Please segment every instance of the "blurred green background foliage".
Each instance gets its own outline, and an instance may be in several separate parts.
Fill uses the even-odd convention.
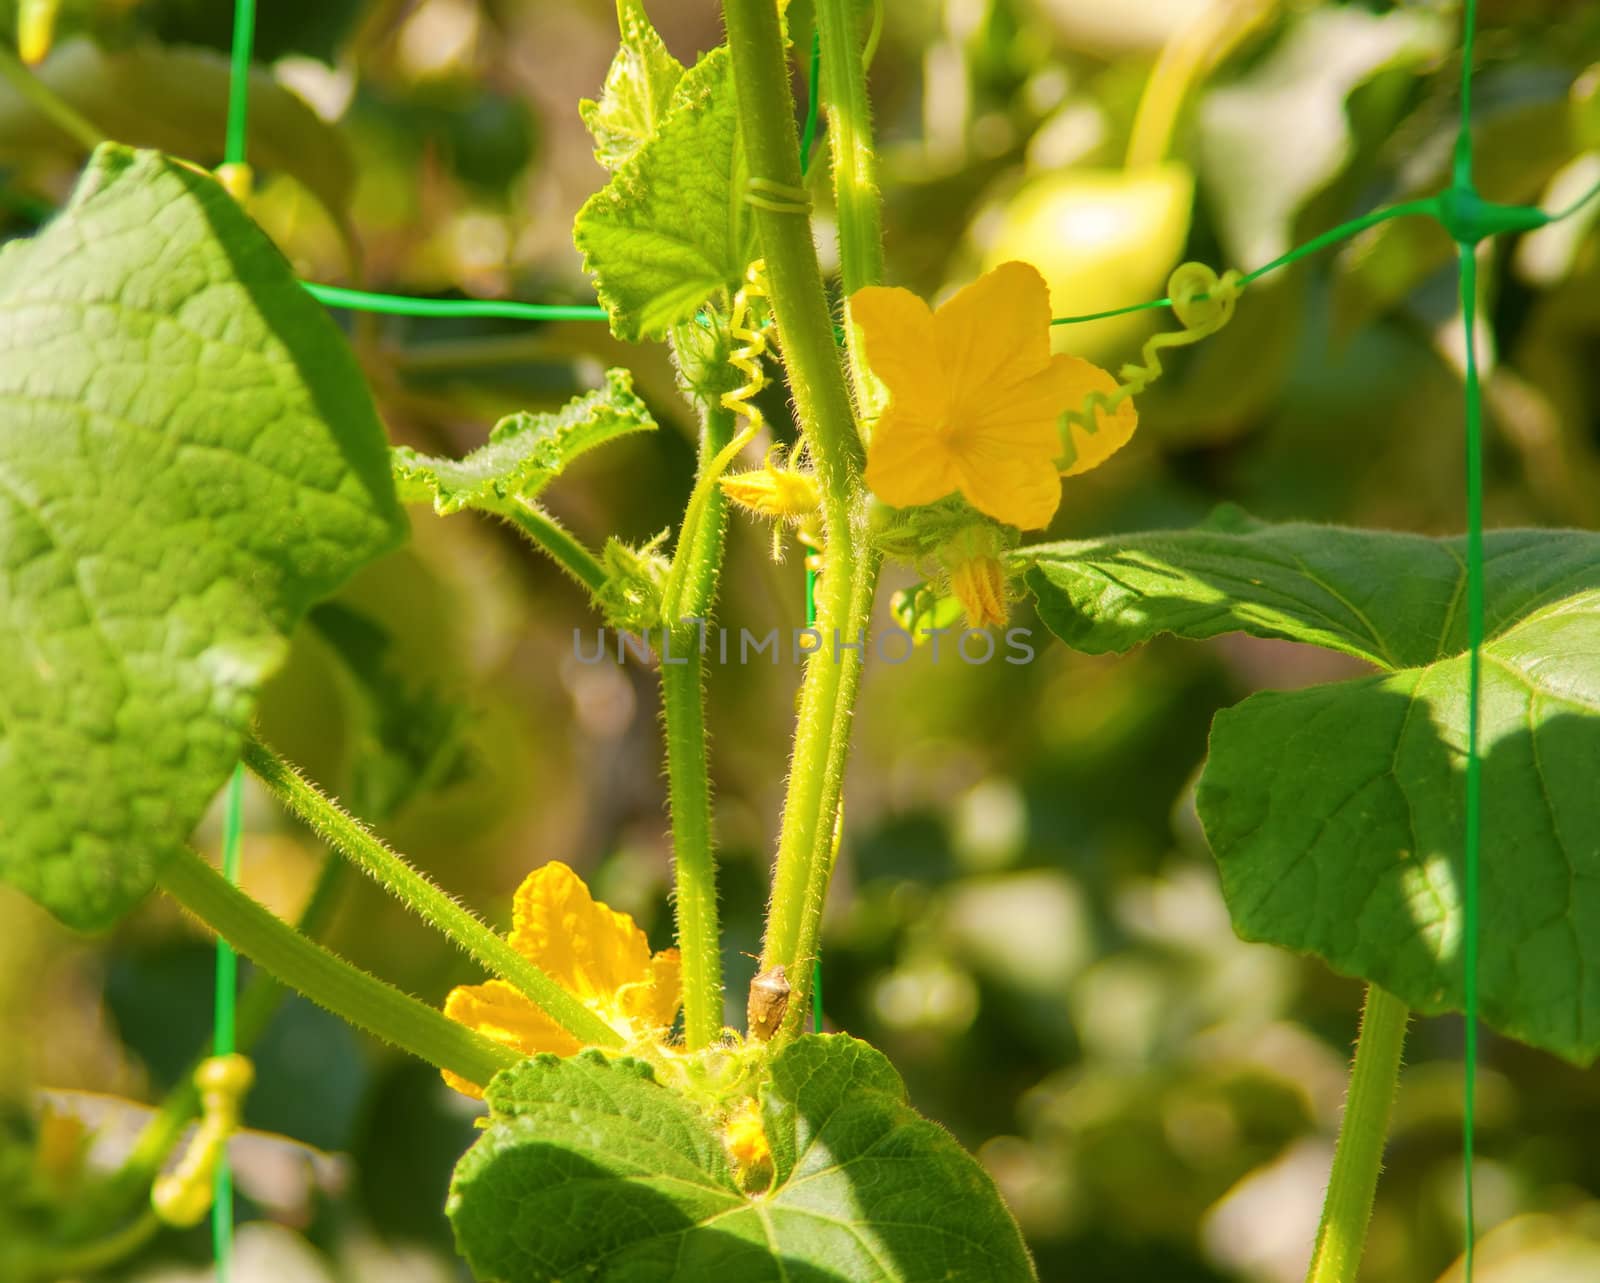
[[[1038,632],[1034,663],[977,665],[923,650],[901,665],[869,663],[847,794],[846,837],[823,947],[827,1019],[888,1051],[921,1107],[979,1153],[1020,1218],[1045,1279],[1145,1283],[1286,1283],[1301,1277],[1326,1177],[1361,989],[1314,963],[1234,938],[1191,803],[1211,714],[1254,689],[1295,687],[1353,671],[1323,652],[1242,638],[1156,643],[1121,659],[1074,656]],[[1127,163],[1136,114],[1158,53],[1207,0],[918,0],[887,4],[871,78],[883,164],[890,280],[930,297],[1009,257],[1040,264],[1060,312],[1089,312],[1153,297],[1182,258],[1249,269],[1347,217],[1439,186],[1454,128],[1458,5],[1292,1],[1237,4],[1246,29],[1183,100],[1169,139]],[[503,527],[415,511],[413,545],[361,576],[341,602],[390,636],[364,684],[337,659],[338,627],[307,628],[263,708],[264,735],[369,816],[437,880],[502,923],[524,872],[559,857],[666,944],[668,863],[654,676],[636,663],[577,664],[573,630],[594,627],[582,595]],[[604,0],[278,0],[261,8],[252,127],[258,186],[250,208],[307,278],[431,296],[587,301],[570,219],[603,180],[576,108],[598,88],[617,39]],[[1066,494],[1052,537],[1186,524],[1227,500],[1261,515],[1451,533],[1462,527],[1461,355],[1449,242],[1433,224],[1394,222],[1254,286],[1221,336],[1179,355],[1145,401],[1136,443]],[[239,1280],[458,1278],[441,1207],[450,1166],[474,1134],[469,1103],[299,999],[290,1001],[261,1046],[247,1124],[345,1158],[313,1169],[271,1142],[243,1157]],[[552,493],[552,508],[585,539],[646,539],[675,520],[693,476],[693,426],[662,348],[620,345],[598,327],[360,317],[347,325],[395,440],[464,454],[504,412],[552,407],[625,364],[665,429],[584,458]],[[210,944],[159,898],[104,938],[74,937],[0,887],[0,1092],[25,1112],[45,1086],[156,1101],[205,1042],[210,1012]],[[1600,280],[1592,212],[1483,250],[1489,523],[1596,526],[1600,514]],[[1480,1283],[1574,1283],[1600,1275],[1600,1077],[1489,1036],[1480,1086]],[[1486,196],[1561,205],[1600,177],[1600,4],[1567,0],[1484,0],[1476,152]],[[221,158],[229,13],[219,0],[68,0],[44,77],[111,135],[213,164]],[[714,666],[709,680],[731,1021],[753,970],[798,673],[761,664]],[[1363,1278],[1400,1283],[1445,1277],[1460,1247],[1460,1021],[1415,1025]],[[470,964],[371,886],[349,879],[328,941],[337,951],[431,1001],[476,976]],[[63,196],[82,156],[0,88],[0,235],[25,235]],[[760,632],[803,622],[801,558],[771,563],[766,532],[736,518],[719,622]],[[287,917],[299,910],[323,853],[260,792],[247,795],[244,885]],[[118,1276],[154,1281],[204,1278],[205,1235],[167,1232]],[[715,4],[654,0],[651,16],[685,62],[721,39]],[[1057,331],[1070,348],[1115,366],[1161,318]],[[826,155],[811,170],[828,254]],[[809,42],[808,0],[793,0],[797,44]],[[448,761],[425,763],[433,734],[449,737]],[[0,0],[0,38],[15,31],[14,0]],[[428,786],[388,816],[419,770]]]

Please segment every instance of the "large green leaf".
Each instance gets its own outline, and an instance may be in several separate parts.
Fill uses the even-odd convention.
[[[403,517],[393,496],[382,429],[347,345],[275,249],[211,177],[161,155],[108,145],[98,149],[68,207],[35,238],[0,251],[0,872],[69,923],[90,928],[111,921],[147,891],[165,854],[185,839],[235,762],[259,684],[282,662],[286,634],[310,605],[403,537]]]
[[[1044,624],[1068,645],[1089,653],[1123,652],[1164,632],[1196,640],[1233,632],[1309,643],[1348,654],[1389,670],[1424,665],[1466,649],[1464,540],[1306,524],[1269,525],[1225,506],[1202,528],[1039,545],[1017,550]],[[1599,582],[1600,536],[1574,531],[1508,530],[1489,534],[1485,567],[1487,624],[1491,637],[1531,613]]]
[[[603,387],[575,399],[557,413],[518,413],[501,420],[492,431],[488,443],[460,460],[425,455],[405,446],[393,450],[393,467],[401,499],[406,502],[431,501],[441,516],[470,508],[503,515],[520,501],[531,501],[580,454],[619,437],[656,426],[644,402],[634,393],[630,372],[616,368],[607,372]]]
[[[1122,650],[1161,633],[1203,638],[1234,631],[1315,644],[1368,659],[1386,673],[1294,692],[1258,694],[1217,716],[1198,796],[1200,816],[1218,861],[1234,925],[1242,936],[1317,954],[1338,970],[1377,982],[1423,1012],[1462,1008],[1462,867],[1467,672],[1464,541],[1305,525],[1265,526],[1232,515],[1218,527],[1029,548],[1027,577],[1047,626],[1071,645],[1091,652]],[[1483,853],[1480,994],[1483,1019],[1505,1033],[1583,1063],[1600,1055],[1600,710],[1600,535],[1571,531],[1498,531],[1485,541],[1487,639],[1482,662]]]
[[[745,167],[739,136],[728,50],[721,46],[703,57],[678,83],[668,112],[651,137],[617,170],[610,183],[584,204],[574,225],[574,240],[594,278],[598,298],[610,315],[613,334],[628,340],[662,337],[671,326],[688,320],[718,291],[736,289],[749,263],[753,225],[745,199]]]
[[[607,73],[600,101],[581,100],[579,113],[595,142],[595,158],[609,170],[616,170],[655,135],[659,123],[664,120],[685,68],[673,57],[650,22],[640,0],[616,0],[621,45]]]
[[[580,1279],[634,1283],[694,1283],[717,1278],[750,1283],[1022,1283],[1035,1277],[1014,1222],[988,1176],[943,1129],[915,1114],[891,1065],[879,1052],[847,1036],[804,1036],[775,1056],[761,1111],[776,1170],[772,1187],[760,1196],[740,1192],[717,1133],[687,1100],[657,1084],[646,1066],[633,1061],[608,1062],[592,1051],[570,1060],[541,1055],[497,1076],[489,1088],[491,1126],[457,1166],[448,1208],[461,1249],[478,1278],[527,1283]]]

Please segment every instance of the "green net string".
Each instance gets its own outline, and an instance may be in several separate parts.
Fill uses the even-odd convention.
[[[252,57],[255,23],[255,0],[235,0],[230,68],[228,108],[225,139],[224,162],[230,164],[244,164],[247,159],[249,74]]]
[[[214,1007],[213,1056],[230,1055],[235,1049],[237,982],[237,957],[230,944],[219,935],[216,950]],[[233,1189],[231,1169],[225,1151],[215,1170],[211,1225],[217,1283],[227,1283],[233,1238]],[[242,805],[244,770],[242,763],[236,765],[227,790],[225,805],[222,863],[222,874],[231,882],[237,882],[242,832]]]
[[[1481,844],[1480,675],[1484,635],[1482,498],[1483,494],[1481,390],[1474,331],[1476,316],[1476,245],[1484,238],[1570,217],[1600,193],[1600,183],[1566,208],[1554,213],[1484,201],[1472,186],[1471,97],[1477,0],[1464,0],[1460,116],[1450,188],[1436,196],[1387,206],[1344,222],[1241,277],[1242,287],[1381,223],[1401,217],[1432,217],[1446,227],[1458,244],[1460,304],[1465,352],[1466,523],[1468,552],[1469,704],[1463,845],[1463,996],[1464,1016],[1463,1203],[1465,1280],[1471,1283],[1475,1234],[1473,1176],[1478,1038],[1479,889]],[[330,307],[421,317],[494,318],[538,322],[606,320],[604,309],[589,305],[547,305],[499,300],[442,300],[417,298],[307,283],[308,292]],[[225,160],[242,163],[246,152],[249,73],[256,0],[235,0]],[[232,1049],[236,963],[231,948],[218,940],[215,1050],[220,1054]],[[225,1280],[232,1235],[231,1181],[226,1161],[219,1165],[213,1231],[218,1280]],[[814,32],[809,67],[807,109],[801,142],[802,174],[808,168],[818,123],[820,40]],[[237,770],[228,792],[225,820],[224,871],[234,878],[241,824],[242,774]],[[1170,297],[1099,312],[1054,318],[1051,325],[1068,325],[1172,306]],[[806,568],[806,624],[814,626],[816,569]],[[820,965],[816,966],[812,986],[814,1028],[822,1027]]]
[[[255,0],[235,0],[224,151],[224,164],[241,165],[247,162],[249,71],[252,58],[255,24]],[[234,1052],[237,996],[237,956],[229,943],[219,935],[216,948],[213,1030],[213,1055],[220,1056]],[[229,1283],[234,1228],[233,1185],[231,1166],[225,1148],[215,1170],[211,1224],[215,1277],[218,1283]],[[236,764],[225,799],[222,873],[227,880],[236,882],[242,831],[243,763]]]
[[[569,321],[603,321],[608,318],[604,309],[593,305],[545,305],[506,300],[447,300],[406,297],[305,282],[304,287],[312,296],[329,307],[415,317],[450,318],[490,318],[542,322]]]

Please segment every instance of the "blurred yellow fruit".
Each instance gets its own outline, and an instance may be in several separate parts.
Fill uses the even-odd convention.
[[[1169,273],[1183,256],[1193,210],[1194,176],[1186,165],[1171,161],[1137,170],[1073,170],[1036,177],[1017,192],[1003,212],[991,242],[982,246],[984,270],[1016,258],[1038,266],[1050,288],[1052,316],[1079,315],[1104,311],[1160,297]],[[1128,357],[1150,316],[1139,314],[1053,329],[1053,348],[1102,363]]]

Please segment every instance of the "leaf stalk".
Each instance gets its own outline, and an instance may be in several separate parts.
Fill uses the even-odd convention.
[[[252,734],[244,743],[244,762],[296,816],[408,907],[437,928],[489,970],[508,981],[583,1044],[616,1049],[623,1045],[619,1034],[539,968],[512,949],[508,942],[389,848],[364,825],[327,796],[260,739]],[[474,1082],[487,1081],[462,1073]]]
[[[170,855],[159,876],[161,887],[191,913],[274,976],[352,1024],[439,1067],[481,1084],[521,1058],[515,1051],[494,1042],[340,958],[304,936],[226,880],[201,857],[186,847]]]
[[[1368,986],[1352,1069],[1349,1090],[1307,1283],[1355,1283],[1373,1208],[1410,1011],[1402,1001],[1376,985]]]

